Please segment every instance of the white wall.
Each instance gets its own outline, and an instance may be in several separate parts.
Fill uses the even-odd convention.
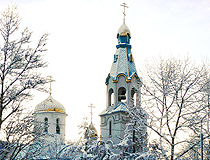
[[[44,119],[47,118],[48,118],[48,134],[53,135],[58,135],[62,137],[65,142],[65,137],[66,127],[65,129],[66,124],[66,120],[65,120],[67,115],[64,113],[52,111],[44,111],[42,112],[38,112],[34,114],[35,118],[38,122],[42,122],[43,124],[43,128],[44,126]],[[60,134],[56,134],[56,119],[59,118],[59,124],[60,130]]]

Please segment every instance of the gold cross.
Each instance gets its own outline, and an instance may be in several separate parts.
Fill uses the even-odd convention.
[[[51,96],[52,92],[51,83],[56,81],[52,79],[52,76],[48,76],[47,79],[48,81],[49,79],[50,85],[49,92]]]
[[[124,17],[123,18],[123,22],[125,25],[125,16],[126,16],[125,12],[125,8],[129,8],[128,7],[125,2],[124,4],[123,2],[123,4],[120,5],[124,7],[124,12],[123,13]]]
[[[92,103],[91,102],[90,106],[87,106],[91,108],[91,113],[90,111],[91,115],[91,125],[92,123],[92,114],[93,116],[92,108],[95,108],[95,105],[94,107]]]

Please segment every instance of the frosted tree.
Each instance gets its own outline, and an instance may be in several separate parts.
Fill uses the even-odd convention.
[[[82,123],[78,126],[79,128],[80,133],[79,131],[80,138],[78,142],[78,147],[80,147],[82,157],[84,158],[88,156],[89,158],[91,157],[95,157],[97,153],[95,151],[98,141],[97,142],[98,136],[96,130],[92,123],[89,126],[88,122],[88,118],[86,117],[84,117]]]
[[[79,144],[85,144],[88,140],[89,139],[88,132],[88,118],[87,117],[83,117],[83,119],[80,125],[78,125],[79,133],[80,137],[78,143]]]
[[[71,142],[63,143],[63,138],[59,136],[57,136],[51,135],[51,139],[49,142],[49,139],[43,139],[42,141],[36,141],[30,145],[26,146],[19,154],[17,158],[18,159],[75,159],[77,158],[79,153],[77,149],[78,147],[76,146],[72,143]],[[41,136],[44,137],[45,135]],[[47,135],[48,137],[49,138],[49,135]]]
[[[117,145],[120,150],[121,150],[122,154],[128,155],[131,153],[143,153],[147,151],[147,132],[146,125],[145,125],[147,122],[147,115],[146,113],[142,108],[134,106],[130,106],[129,109],[127,117],[128,121],[126,124],[125,132],[124,137],[118,145]]]
[[[16,157],[20,157],[21,153],[22,155],[23,153],[25,157],[34,157],[39,153],[41,153],[36,151],[39,151],[35,149],[31,150],[25,154],[23,152],[26,148],[31,148],[31,146],[39,137],[44,135],[43,134],[42,126],[41,124],[37,124],[36,129],[36,133],[33,125],[34,123],[34,119],[31,113],[16,112],[16,114],[11,116],[10,117],[8,123],[6,123],[2,126],[1,137],[2,138],[4,137],[3,141],[1,141],[2,147],[1,145],[0,154],[0,159],[19,159]]]
[[[133,143],[132,151],[133,153],[138,152],[143,153],[148,151],[147,144],[147,126],[146,128],[147,122],[147,118],[148,116],[146,112],[140,107],[133,106],[129,108],[129,113],[130,125],[128,122],[128,132],[130,129],[132,136],[132,140],[134,144]]]
[[[207,74],[205,66],[199,66],[192,63],[187,57],[185,60],[181,60],[173,58],[165,60],[161,59],[157,62],[146,66],[148,66],[147,73],[147,77],[144,77],[143,85],[144,91],[144,98],[143,102],[149,116],[148,119],[147,127],[150,128],[152,137],[151,138],[156,139],[157,144],[153,144],[153,147],[157,149],[159,153],[160,158],[169,159],[173,160],[174,159],[179,158],[185,154],[191,149],[193,148],[193,145],[186,150],[179,150],[184,146],[188,145],[190,140],[190,136],[196,137],[197,136],[199,137],[201,129],[201,124],[204,126],[206,119],[208,105],[204,105],[203,101],[205,97],[204,89],[209,82],[206,78]],[[208,134],[206,131],[206,137]]]
[[[39,155],[42,155],[38,158],[41,159],[65,159],[69,157],[66,157],[68,150],[71,146],[73,144],[67,144],[63,143],[63,138],[58,135],[51,135],[51,140],[49,141],[46,140],[42,142],[41,152],[43,152]]]
[[[31,98],[31,90],[43,90],[43,86],[46,82],[45,78],[41,76],[41,73],[37,71],[47,65],[43,60],[42,52],[46,52],[46,44],[48,35],[44,34],[39,40],[37,44],[33,48],[31,44],[31,39],[32,33],[26,27],[18,36],[18,32],[20,24],[20,19],[15,6],[9,6],[6,10],[2,12],[2,15],[0,19],[0,35],[1,33],[0,42],[0,103],[0,130],[3,123],[11,116],[20,110],[24,102],[30,98]]]

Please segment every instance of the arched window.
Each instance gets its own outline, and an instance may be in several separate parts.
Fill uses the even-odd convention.
[[[44,132],[48,133],[48,119],[49,118],[45,117],[44,122]]]
[[[59,122],[59,118],[57,118],[56,121],[56,134],[60,134],[60,129]]]
[[[114,92],[112,88],[109,90],[108,97],[108,106],[110,106],[114,104]]]
[[[118,90],[118,101],[121,102],[126,102],[126,89],[124,87],[120,87]]]
[[[137,104],[137,91],[134,87],[131,91],[131,98],[134,105],[135,107]]]
[[[109,121],[109,133],[110,137],[112,134],[112,123],[113,122]]]

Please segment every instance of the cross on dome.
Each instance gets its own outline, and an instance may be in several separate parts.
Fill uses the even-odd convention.
[[[56,81],[52,79],[52,76],[48,76],[47,79],[48,81],[49,79],[50,85],[49,92],[50,96],[52,94],[52,90],[51,83]]]
[[[91,108],[91,113],[90,111],[91,115],[91,125],[92,123],[92,114],[93,116],[92,108],[95,108],[95,105],[94,107],[92,103],[91,102],[90,106],[87,106]]]
[[[120,4],[122,5],[120,6],[124,7],[124,9],[123,16],[124,14],[123,20],[124,25],[125,23],[125,16],[126,16],[125,12],[125,8],[127,8],[129,7],[125,4],[127,3]]]

